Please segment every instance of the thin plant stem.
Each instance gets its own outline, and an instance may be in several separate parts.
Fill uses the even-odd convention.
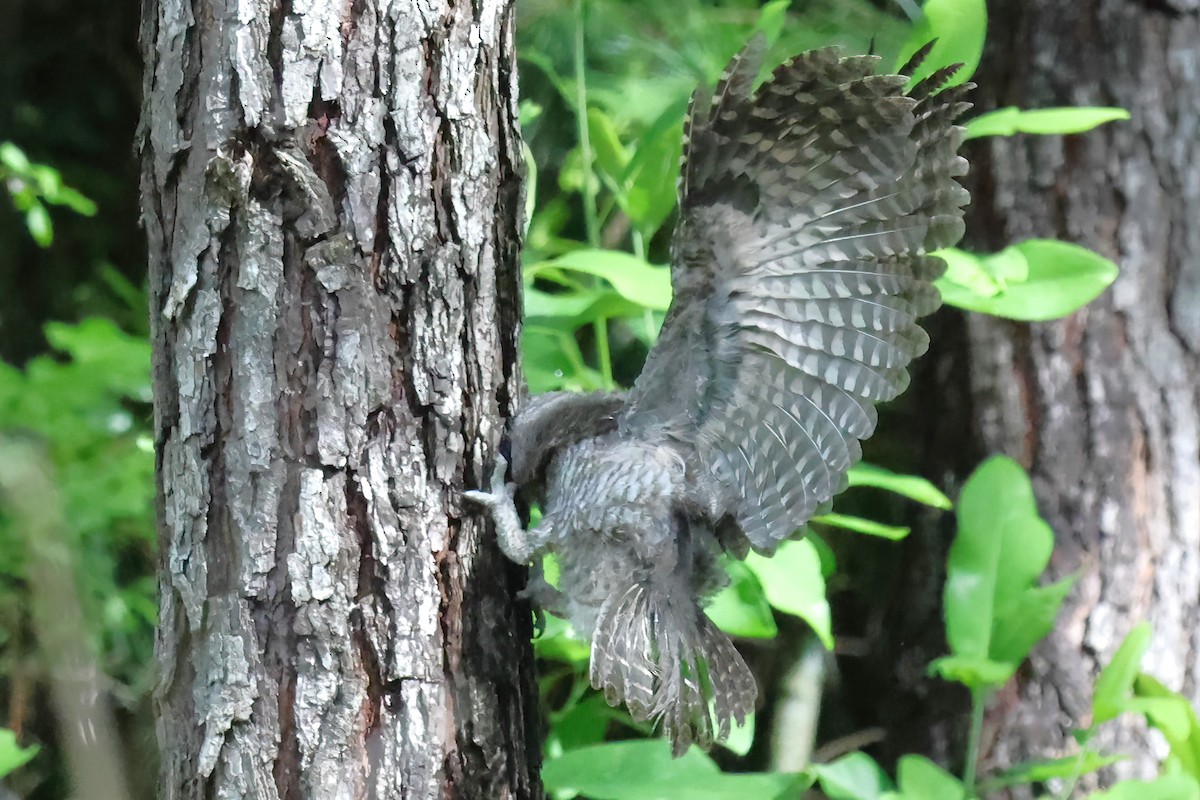
[[[1081,776],[1085,758],[1089,751],[1088,746],[1094,729],[1090,728],[1083,732],[1083,734],[1078,743],[1080,748],[1075,761],[1075,769],[1068,782],[1066,783],[1062,792],[1059,796],[1064,800],[1068,800],[1074,792],[1076,786]]]
[[[577,131],[583,166],[583,199],[586,233],[589,246],[598,249],[601,243],[599,220],[597,212],[597,190],[594,172],[594,155],[590,141],[587,111],[586,58],[584,29],[585,11],[585,0],[575,0],[574,68],[576,89],[576,111]],[[597,360],[604,389],[614,388],[607,324],[607,318],[601,317],[593,322]]]
[[[591,147],[587,116],[588,106],[585,68],[586,58],[584,30],[585,8],[585,0],[575,0],[575,35],[574,64],[576,91],[576,112],[577,132],[584,173],[583,189],[584,213],[587,239],[589,246],[596,248],[600,246],[600,236],[599,221],[597,214],[597,189],[595,176],[593,175],[594,153]]]
[[[963,774],[963,783],[971,798],[976,797],[975,785],[976,775],[976,765],[978,760],[984,715],[989,693],[980,689],[974,689],[971,694],[972,698],[971,720]]]
[[[611,390],[615,388],[613,376],[607,323],[608,325],[608,317],[601,317],[593,322],[596,349],[604,390]]]

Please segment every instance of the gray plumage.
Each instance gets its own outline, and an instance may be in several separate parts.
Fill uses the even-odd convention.
[[[625,703],[636,719],[660,721],[679,755],[693,741],[707,747],[754,708],[755,680],[731,642],[703,615],[702,603],[724,584],[720,554],[769,553],[829,505],[877,424],[874,403],[892,399],[907,387],[909,362],[926,350],[928,339],[916,322],[941,301],[931,282],[944,266],[928,252],[954,244],[961,237],[966,191],[954,180],[967,172],[958,150],[964,87],[939,90],[954,70],[943,70],[905,92],[905,75],[875,75],[878,59],[823,49],[802,54],[782,65],[755,91],[764,45],[757,38],[733,60],[708,103],[694,95],[685,130],[685,153],[680,180],[680,219],[672,243],[673,301],[658,341],[629,395],[556,393],[535,398],[510,425],[513,483],[498,491],[466,493],[492,510],[505,554],[520,563],[554,552],[562,568],[557,592],[540,582],[530,587],[538,603],[567,617],[592,643],[590,679],[612,704]],[[518,486],[543,505],[544,517],[535,530],[522,531],[511,496]]]

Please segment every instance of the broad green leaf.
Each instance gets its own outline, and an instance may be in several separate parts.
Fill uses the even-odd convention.
[[[745,564],[761,583],[767,601],[777,610],[805,619],[828,650],[833,648],[830,611],[825,592],[825,581],[821,571],[820,555],[809,541],[784,541],[772,557],[765,557],[752,552],[745,560]]]
[[[946,86],[958,85],[968,80],[977,68],[982,52],[987,27],[987,12],[984,0],[926,0],[922,7],[922,15],[917,21],[901,49],[896,66],[897,71],[922,47],[931,41],[937,41],[925,60],[913,73],[913,82],[924,79],[940,68],[955,64],[963,64]]]
[[[606,250],[582,249],[567,253],[550,260],[525,268],[526,279],[537,277],[541,272],[554,269],[569,270],[596,276],[608,281],[619,294],[632,302],[649,309],[664,311],[669,307],[671,298],[670,271],[665,267],[657,267],[628,253]]]
[[[757,24],[756,29],[763,32],[768,46],[773,45],[778,39],[783,29],[792,0],[771,0],[762,6]]]
[[[842,528],[866,535],[874,536],[892,541],[898,541],[907,537],[911,531],[908,527],[889,525],[858,517],[835,513],[815,516],[812,521],[814,522]]]
[[[991,645],[991,657],[1013,664],[1019,664],[1040,640],[1049,632],[1066,597],[1075,583],[1076,576],[1070,576],[1047,586],[1031,588],[1012,596],[1010,602],[997,602],[996,617],[1004,623],[995,628]],[[1021,624],[1022,619],[1030,624]]]
[[[555,712],[550,715],[550,724],[545,745],[545,753],[551,758],[566,752],[602,742],[611,721],[623,719],[625,715],[608,706],[602,694],[593,694],[559,712]]]
[[[659,229],[676,205],[676,188],[674,182],[662,178],[678,171],[682,144],[682,125],[684,105],[680,103],[671,105],[651,126],[638,141],[636,151],[629,163],[625,177],[628,187],[620,201],[624,210],[644,238],[648,241]]]
[[[1016,320],[1044,321],[1069,315],[1099,296],[1117,277],[1117,265],[1099,255],[1079,246],[1054,240],[1031,239],[991,255],[979,256],[952,250],[937,252],[947,260],[947,272],[935,282],[946,304]]]
[[[21,149],[11,142],[0,142],[0,164],[5,166],[18,173],[24,174],[30,169],[31,165],[26,155]]]
[[[107,387],[134,399],[149,403],[151,399],[150,377],[151,351],[148,341],[122,332],[111,320],[92,316],[76,324],[48,323],[45,327],[46,338],[54,348],[68,354],[77,365],[102,373]]]
[[[53,196],[48,196],[47,200],[58,205],[63,205],[84,216],[90,217],[95,215],[97,211],[96,203],[71,187],[65,186],[59,186]]]
[[[966,482],[958,503],[958,531],[949,554],[944,600],[947,637],[955,660],[941,660],[937,668],[945,675],[952,669],[961,677],[968,674],[962,665],[991,663],[1007,665],[1010,676],[1038,640],[1048,633],[1070,583],[1066,581],[1042,588],[1035,584],[1049,562],[1054,537],[1048,525],[1038,514],[1030,481],[1018,463],[1002,456],[986,460]],[[990,667],[976,670],[976,680],[966,684],[973,689],[991,688],[1009,676],[994,673]]]
[[[696,748],[692,748],[680,758],[672,759],[669,744],[661,739],[601,744],[578,749],[548,760],[543,767],[542,780],[548,790],[577,792],[595,800],[745,800],[772,800],[795,797],[812,782],[803,775],[780,773],[723,774],[713,760]]]
[[[730,578],[730,584],[714,596],[705,610],[709,618],[722,630],[733,636],[743,638],[774,638],[778,631],[770,606],[758,580],[743,562],[730,561],[725,565]]]
[[[48,247],[53,241],[53,226],[47,209],[39,202],[33,202],[25,213],[25,220],[27,229],[34,241],[41,247]]]
[[[1139,673],[1142,659],[1151,642],[1152,632],[1149,623],[1143,622],[1133,628],[1125,638],[1110,661],[1102,669],[1095,683],[1092,711],[1094,726],[1116,718],[1126,710],[1133,693],[1134,683]]]
[[[22,747],[18,744],[16,734],[11,730],[0,727],[0,780],[27,763],[35,757],[39,751],[38,746]]]
[[[1172,756],[1189,775],[1200,781],[1200,724],[1195,710],[1187,699],[1169,689],[1149,675],[1140,674],[1134,682],[1135,696],[1133,709],[1145,714],[1149,723],[1160,731],[1169,743]],[[1152,705],[1149,701],[1159,701]]]
[[[987,781],[988,788],[1001,788],[1009,786],[1044,782],[1058,778],[1072,778],[1095,771],[1123,760],[1126,756],[1101,754],[1091,750],[1083,750],[1077,755],[1064,756],[1059,758],[1024,762],[1004,771]]]
[[[900,759],[897,770],[897,782],[900,796],[905,800],[963,800],[967,793],[961,781],[926,758],[915,755],[907,755]]]
[[[523,368],[530,391],[535,394],[562,389],[576,391],[593,391],[602,387],[603,381],[598,372],[586,366],[574,336],[564,330],[527,324],[522,329]]]
[[[1108,122],[1130,119],[1130,113],[1126,109],[1109,107],[1070,107],[1023,110],[1012,106],[982,114],[966,122],[964,140],[988,136],[1009,136],[1019,133],[1050,135],[1076,134],[1088,131]]]
[[[921,477],[901,474],[864,462],[851,467],[849,473],[849,487],[865,486],[883,489],[935,508],[950,509],[954,506],[950,499],[929,481]]]
[[[929,666],[929,673],[937,675],[946,680],[953,681],[969,687],[985,687],[1003,685],[1013,674],[1016,667],[1008,662],[1001,662],[983,658],[951,655],[935,659]]]
[[[556,293],[545,292],[532,286],[525,286],[525,319],[535,324],[545,325],[550,320],[556,320],[556,327],[571,331],[599,319],[634,317],[641,317],[644,309],[609,288],[589,288]]]
[[[1178,774],[1174,775],[1165,775],[1151,781],[1122,781],[1106,791],[1096,792],[1089,795],[1089,800],[1200,800],[1200,783],[1190,775]]]
[[[811,768],[822,789],[830,800],[878,800],[882,794],[894,788],[890,780],[879,765],[867,754],[860,752],[854,752],[828,764],[816,765]]]
[[[614,180],[619,180],[624,173],[630,160],[630,155],[623,144],[612,120],[601,110],[593,107],[588,109],[587,113],[589,140],[595,159],[595,166]]]

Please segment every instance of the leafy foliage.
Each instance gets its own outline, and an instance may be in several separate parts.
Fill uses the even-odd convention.
[[[129,701],[146,689],[152,664],[151,643],[157,609],[153,577],[153,455],[149,429],[149,344],[144,340],[121,332],[108,320],[90,319],[78,325],[50,324],[45,335],[60,354],[34,357],[22,370],[0,362],[0,433],[31,437],[45,444],[55,468],[77,570],[76,579],[85,597],[96,647],[104,653],[106,670],[125,685],[124,700]],[[0,511],[0,629],[10,632],[24,630],[27,585],[24,579],[26,545],[22,532]],[[0,655],[5,671],[20,670],[25,654],[17,638],[0,642]]]
[[[26,227],[30,234],[41,247],[48,247],[53,241],[53,227],[47,205],[58,205],[65,206],[85,216],[93,216],[96,212],[96,204],[75,190],[65,185],[59,172],[49,166],[31,163],[23,151],[11,142],[0,142],[0,183],[6,184],[13,205],[24,217]]]
[[[12,730],[0,728],[0,779],[1,779],[23,766],[37,755],[39,748],[35,746],[31,747],[21,747],[17,742],[16,736]]]

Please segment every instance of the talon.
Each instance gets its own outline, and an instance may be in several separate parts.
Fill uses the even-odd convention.
[[[497,453],[490,486],[491,491],[495,493],[500,487],[506,487],[506,479],[509,463],[502,453]]]

